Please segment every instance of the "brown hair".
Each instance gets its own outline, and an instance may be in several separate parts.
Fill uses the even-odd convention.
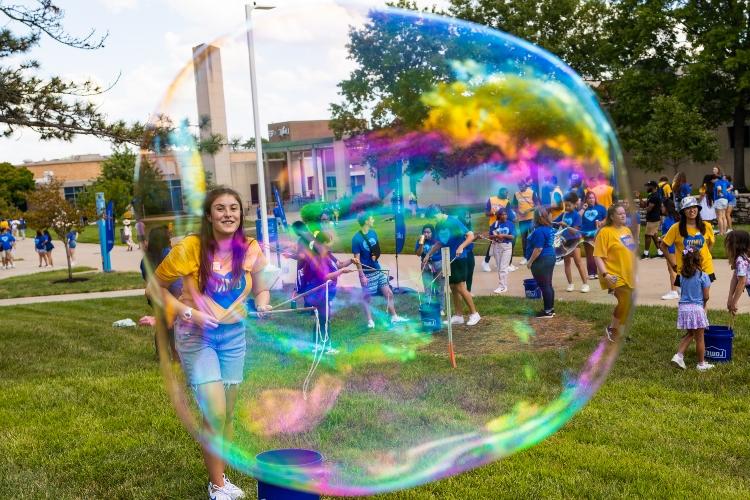
[[[618,208],[622,208],[625,210],[624,206],[620,204],[612,204],[607,210],[605,221],[605,226],[612,226],[614,223],[614,217],[615,213]]]
[[[737,257],[742,256],[748,259],[748,255],[750,252],[750,234],[746,231],[737,229],[727,234],[724,243],[724,247],[726,251],[727,258],[729,261],[731,269],[735,269],[735,265]]]
[[[534,211],[534,224],[537,226],[551,226],[551,221],[550,221],[548,212],[542,207],[537,207]]]
[[[682,264],[681,275],[686,278],[690,278],[694,276],[698,270],[700,271],[702,260],[700,253],[700,251],[696,249],[692,249],[692,251],[683,252],[682,260]]]
[[[240,208],[240,216],[239,225],[233,237],[232,248],[232,275],[231,286],[235,287],[240,281],[242,277],[244,260],[248,245],[244,235],[244,213],[243,204],[240,196],[235,190],[225,187],[217,187],[207,193],[203,205],[203,216],[199,235],[200,241],[199,286],[202,293],[212,289],[209,285],[211,282],[213,257],[216,250],[216,241],[214,237],[212,224],[209,220],[212,205],[216,199],[223,195],[230,195],[236,199]]]

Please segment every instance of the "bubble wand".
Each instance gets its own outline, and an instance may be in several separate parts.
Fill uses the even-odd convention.
[[[448,338],[449,358],[453,368],[457,368],[452,337],[451,311],[450,294],[450,288],[449,279],[445,279],[444,287],[446,310],[446,315],[448,319]],[[441,250],[441,254],[443,267],[442,272],[446,278],[450,278],[450,265],[452,261],[450,258],[450,249],[444,246]]]

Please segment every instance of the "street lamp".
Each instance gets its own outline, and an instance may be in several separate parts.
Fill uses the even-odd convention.
[[[268,227],[267,202],[263,155],[260,118],[259,119],[258,102],[257,81],[255,67],[255,60],[253,34],[252,14],[253,10],[270,10],[274,8],[273,6],[261,6],[253,2],[253,4],[246,4],[245,8],[247,27],[247,39],[251,85],[251,90],[254,124],[256,156],[256,164],[257,170],[259,202],[261,217],[261,228],[265,244],[263,248],[264,254],[267,260],[270,261],[270,240]]]

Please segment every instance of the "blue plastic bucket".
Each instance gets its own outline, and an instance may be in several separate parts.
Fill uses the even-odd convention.
[[[442,326],[441,321],[440,304],[436,302],[432,303],[424,303],[420,305],[419,309],[421,321],[421,327],[422,331],[431,333],[440,330]]]
[[[535,279],[524,279],[523,282],[525,293],[526,298],[533,299],[540,299],[542,296],[541,290],[538,285]]]
[[[287,469],[298,470],[310,467],[317,467],[321,465],[323,461],[323,456],[318,452],[312,450],[300,449],[279,449],[277,450],[272,450],[261,453],[256,456],[257,461],[264,466],[268,466]],[[320,500],[319,494],[298,491],[271,484],[258,480],[258,500]]]
[[[733,330],[729,326],[711,325],[704,330],[705,352],[705,356],[706,360],[716,362],[728,362],[732,360]]]

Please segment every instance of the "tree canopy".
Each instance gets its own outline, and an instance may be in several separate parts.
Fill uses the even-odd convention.
[[[445,14],[502,30],[525,39],[555,53],[590,83],[612,118],[625,150],[631,152],[634,166],[654,170],[680,165],[685,161],[711,162],[719,156],[713,128],[732,122],[735,134],[735,185],[744,188],[743,129],[750,99],[750,34],[748,1],[650,0],[531,0],[527,1],[451,0]],[[409,130],[422,124],[429,113],[422,96],[450,79],[452,70],[445,61],[460,58],[460,43],[452,43],[451,37],[421,29],[418,21],[410,26],[394,24],[389,17],[374,11],[365,26],[350,29],[349,56],[358,66],[339,86],[340,101],[331,105],[332,127],[338,136],[357,135],[364,131]],[[415,3],[401,0],[394,5],[416,11]],[[439,176],[456,174],[453,168],[443,169]]]
[[[4,200],[7,205],[22,210],[26,210],[26,194],[35,188],[35,184],[33,174],[28,168],[24,167],[15,168],[12,164],[3,161],[0,165],[0,179],[3,179],[0,183],[0,199]]]

